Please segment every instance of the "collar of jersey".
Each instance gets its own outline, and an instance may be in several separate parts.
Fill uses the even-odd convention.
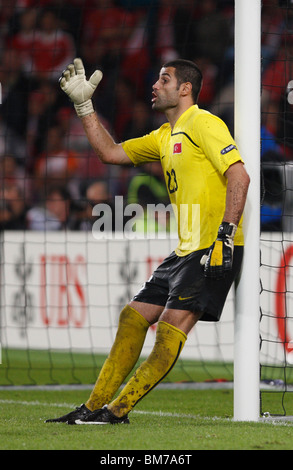
[[[172,133],[173,135],[175,132],[175,130],[183,119],[190,113],[196,109],[198,109],[198,105],[196,104],[191,106],[188,109],[182,113],[176,122],[173,128]]]

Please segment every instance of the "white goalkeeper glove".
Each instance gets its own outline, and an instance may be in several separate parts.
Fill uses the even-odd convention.
[[[66,93],[73,103],[78,116],[83,117],[94,112],[93,104],[91,99],[94,92],[101,80],[103,75],[99,69],[95,71],[88,80],[86,80],[85,71],[82,60],[79,58],[75,58],[72,64],[68,65],[64,71],[59,81],[61,89]]]
[[[227,271],[231,271],[233,262],[234,242],[234,238],[237,228],[238,227],[234,224],[226,222],[222,222],[219,228],[217,238],[215,242],[210,246],[206,253],[202,256],[201,261],[201,265],[203,265],[205,277],[216,279],[224,277]]]

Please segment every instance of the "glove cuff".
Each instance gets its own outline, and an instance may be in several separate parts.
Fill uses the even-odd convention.
[[[80,104],[74,104],[74,107],[79,118],[81,118],[87,115],[94,113],[94,109],[93,107],[92,100],[90,99]]]
[[[237,229],[237,227],[235,224],[226,222],[221,222],[223,223],[219,226],[218,233],[218,238],[222,239],[225,238],[229,238],[233,240]]]

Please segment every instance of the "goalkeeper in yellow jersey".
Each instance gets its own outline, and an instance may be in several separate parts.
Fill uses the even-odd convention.
[[[234,140],[222,120],[197,106],[197,100],[202,84],[202,73],[192,61],[178,59],[167,63],[161,68],[157,82],[153,85],[152,108],[165,114],[168,122],[147,135],[117,144],[102,125],[93,107],[91,98],[102,77],[102,73],[98,70],[87,80],[81,59],[75,59],[63,73],[60,83],[61,88],[71,99],[80,118],[89,141],[100,160],[106,164],[123,165],[137,165],[153,161],[161,161],[169,196],[177,218],[179,243],[174,252],[169,255],[121,312],[116,338],[87,402],[64,416],[46,421],[79,424],[129,423],[128,414],[140,400],[165,378],[176,362],[183,348],[189,332],[198,321],[219,321],[228,292],[240,271],[243,253],[242,215],[249,185],[249,178]],[[117,391],[135,365],[140,355],[148,328],[157,322],[156,338],[152,352],[117,395]]]

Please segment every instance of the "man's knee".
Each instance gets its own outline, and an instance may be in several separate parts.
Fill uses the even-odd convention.
[[[128,305],[142,315],[146,320],[151,325],[157,322],[165,307],[152,304],[136,301],[130,301]]]
[[[165,308],[160,317],[160,320],[170,324],[174,326],[182,331],[187,335],[197,322],[203,314],[199,313],[195,313],[188,310],[166,309]]]

